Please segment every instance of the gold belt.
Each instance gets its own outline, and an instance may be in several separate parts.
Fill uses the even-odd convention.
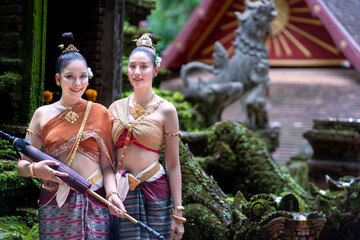
[[[127,174],[128,176],[129,185],[129,189],[132,191],[134,191],[138,184],[144,182],[149,179],[154,175],[160,170],[160,165],[159,161],[155,166],[146,172],[140,177],[139,178],[135,178],[132,174]]]
[[[102,175],[101,171],[98,171],[98,173],[94,175],[94,176],[87,180],[91,183],[92,184],[93,184],[97,182],[101,179]]]

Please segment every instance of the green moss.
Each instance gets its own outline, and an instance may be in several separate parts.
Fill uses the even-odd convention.
[[[33,214],[23,214],[15,216],[8,216],[0,217],[0,233],[4,234],[2,235],[4,236],[0,239],[6,240],[4,239],[15,239],[34,240],[39,239],[38,229],[37,218],[37,211]]]
[[[256,137],[254,133],[243,125],[228,121],[215,123],[209,130],[208,135],[208,151],[210,155],[207,159],[205,166],[207,173],[213,176],[226,193],[234,194],[240,190],[248,200],[253,195],[264,193],[279,195],[283,192],[289,191],[294,193],[301,201],[306,210],[314,209],[314,199],[300,186],[296,183],[289,173],[282,172],[279,165],[273,160],[267,150],[264,142]]]
[[[3,89],[8,86],[17,87],[19,87],[21,83],[22,79],[22,76],[19,74],[11,72],[7,72],[3,75],[0,75],[0,89]]]

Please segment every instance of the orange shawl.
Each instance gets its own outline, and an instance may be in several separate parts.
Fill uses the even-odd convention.
[[[79,144],[78,151],[87,156],[92,160],[99,163],[100,147],[114,166],[114,155],[111,137],[111,123],[108,111],[104,106],[96,103],[92,103],[86,124]],[[83,99],[72,107],[72,111],[76,112],[80,117],[73,124],[65,120],[65,116],[69,111],[68,109],[62,112],[48,121],[43,127],[40,134],[42,139],[44,151],[55,158],[61,154],[70,151],[73,146],[85,114],[87,103],[87,101]]]

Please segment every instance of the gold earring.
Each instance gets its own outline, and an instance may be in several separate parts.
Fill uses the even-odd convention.
[[[157,77],[157,73],[155,73],[154,72],[153,77]]]
[[[60,82],[56,82],[57,87],[58,86],[61,86],[61,83]]]

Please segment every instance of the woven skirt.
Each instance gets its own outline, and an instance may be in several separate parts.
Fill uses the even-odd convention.
[[[110,229],[110,222],[111,220],[109,211],[107,206],[96,199],[93,196],[83,195],[77,192],[71,191],[66,201],[62,207],[58,207],[55,197],[45,206],[44,206],[51,198],[54,194],[54,192],[49,192],[43,189],[39,202],[39,234],[41,240],[56,239],[109,239]],[[103,195],[103,188],[96,191],[101,195]]]
[[[166,175],[163,176],[152,182],[143,182],[136,187],[134,191],[129,191],[126,198],[123,202],[128,214],[137,220],[142,222],[168,239],[170,238],[172,217],[171,216],[171,210],[173,207],[171,199],[168,181]],[[126,218],[121,218],[113,217],[111,231],[113,239],[131,239],[133,240],[138,239],[154,239],[145,231],[140,229]]]

